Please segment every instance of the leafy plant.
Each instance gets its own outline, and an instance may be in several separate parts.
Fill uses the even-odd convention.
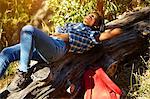
[[[53,22],[54,26],[54,27],[50,28],[52,29],[53,32],[54,30],[55,25],[56,26],[62,25],[61,26],[68,22],[82,22],[83,17],[90,12],[95,9],[96,9],[96,0],[84,0],[84,2],[82,2],[79,0],[50,0],[49,3],[50,3],[50,7],[52,10],[54,14],[53,15],[51,19],[50,18],[50,22]]]
[[[142,58],[144,57],[141,57],[143,65],[144,66],[145,64],[148,69],[149,70],[147,70],[143,73],[141,75],[140,70],[141,72],[142,68],[139,68],[139,71],[135,72],[133,72],[134,68],[134,64],[132,67],[131,79],[129,80],[131,81],[130,84],[130,91],[128,92],[128,96],[133,97],[131,98],[142,99],[150,99],[150,94],[149,96],[150,90],[150,82],[149,84],[150,78],[150,60],[146,61]],[[133,79],[135,79],[135,84],[132,84]]]
[[[3,41],[2,38],[7,38],[4,40],[7,40],[8,44],[11,45],[9,44],[18,43],[15,41],[18,41],[19,37],[18,32],[22,26],[28,22],[30,20],[31,16],[29,13],[30,11],[30,5],[33,3],[29,0],[22,0],[24,1],[16,0],[0,0],[0,6],[2,6],[2,9],[0,9],[0,22],[1,24],[0,29],[4,31],[2,32],[1,33],[1,39],[0,37],[1,42],[7,42],[5,41]],[[5,45],[4,46],[4,47],[7,46],[9,45]],[[2,34],[3,32],[3,36]]]

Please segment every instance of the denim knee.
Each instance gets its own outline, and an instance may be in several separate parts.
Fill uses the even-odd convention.
[[[4,48],[1,52],[1,54],[5,54],[4,55],[11,53],[12,49],[8,47]]]
[[[7,57],[9,61],[11,61],[18,60],[20,57],[19,58],[20,54],[20,46],[21,45],[17,44],[16,45],[8,47],[5,48],[1,51],[0,56],[3,56]],[[0,57],[0,58],[1,58],[2,57]]]
[[[34,33],[34,27],[31,25],[27,25],[23,27],[21,31],[21,32],[26,33]]]

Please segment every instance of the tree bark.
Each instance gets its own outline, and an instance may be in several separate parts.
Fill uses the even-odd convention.
[[[82,54],[77,54],[69,53],[61,59],[58,61],[50,64],[40,63],[39,63],[35,65],[30,68],[29,73],[31,74],[31,78],[33,81],[26,87],[20,91],[18,92],[13,92],[9,94],[8,99],[15,98],[13,99],[32,98],[36,99],[40,98],[44,99],[51,98],[73,98],[77,97],[80,87],[77,87],[77,89],[73,94],[69,94],[66,92],[68,81],[69,81],[77,86],[80,86],[82,78],[82,76],[86,68],[93,67],[100,67],[104,68],[104,70],[113,63],[117,61],[119,63],[130,56],[131,55],[136,52],[137,54],[141,49],[142,51],[143,44],[147,36],[148,37],[150,33],[150,8],[147,7],[139,11],[134,12],[125,16],[124,18],[118,19],[107,24],[105,25],[110,26],[114,26],[119,25],[124,30],[122,34],[108,41],[105,41],[100,45],[95,46],[94,48],[89,51]],[[81,98],[83,94],[82,95],[81,93],[79,98]]]

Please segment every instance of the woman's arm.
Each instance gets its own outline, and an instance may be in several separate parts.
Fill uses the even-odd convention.
[[[109,29],[104,31],[106,32],[101,33],[98,38],[98,41],[101,41],[110,39],[117,36],[118,35],[122,33],[122,29],[120,28],[117,28],[113,29]]]

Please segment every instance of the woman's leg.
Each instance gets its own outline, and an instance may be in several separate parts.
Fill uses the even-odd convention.
[[[14,61],[19,59],[20,55],[20,49],[18,43],[17,45],[5,48],[4,48],[0,54],[0,77],[1,79],[1,75],[2,77],[5,72],[9,64]]]
[[[63,56],[66,52],[66,46],[64,42],[64,41],[50,37],[38,29],[30,25],[29,25],[22,27],[21,36],[21,43],[20,41],[21,47],[20,64],[19,70],[25,72],[27,72],[27,68],[29,63],[29,60],[33,53],[32,54],[34,47],[36,50],[42,58],[43,60],[47,62],[54,61],[58,59]]]
[[[23,27],[21,32],[20,49],[20,62],[19,71],[18,71],[10,85],[6,89],[10,91],[19,90],[25,80],[26,79],[28,78],[26,74],[28,67],[30,59],[34,58],[34,49],[38,53],[45,62],[54,61],[60,58],[67,52],[66,45],[64,42],[64,41],[50,37],[38,29],[33,27],[34,26],[28,25],[24,27]]]
[[[10,63],[12,62],[20,59],[20,44],[16,44],[16,45],[5,48],[1,51],[0,56],[0,78],[3,76]],[[41,57],[39,55],[35,49],[33,52],[32,58],[31,56],[31,59],[39,61],[43,61]]]

